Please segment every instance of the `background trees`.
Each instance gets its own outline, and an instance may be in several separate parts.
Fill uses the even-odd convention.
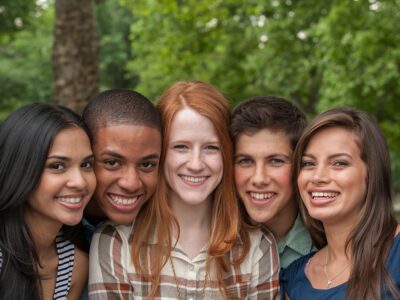
[[[311,118],[317,113],[338,105],[352,105],[368,111],[377,118],[389,142],[392,156],[396,187],[400,191],[400,21],[400,0],[363,0],[312,1],[274,0],[264,3],[254,0],[239,1],[235,0],[148,0],[122,1],[102,0],[95,5],[96,26],[100,48],[99,63],[101,89],[116,87],[134,88],[155,100],[164,88],[176,80],[200,79],[208,81],[220,88],[230,100],[233,107],[240,100],[254,95],[271,94],[284,96],[300,104]],[[28,7],[14,14],[8,14],[8,24],[0,22],[0,83],[3,95],[0,99],[0,107],[3,115],[23,102],[54,99],[51,82],[53,77],[50,57],[51,49],[54,4],[42,0],[38,6],[33,1],[9,0],[4,3],[31,3]],[[93,85],[86,80],[86,89],[94,91]],[[86,76],[74,76],[74,80],[84,81]],[[24,20],[21,27],[16,27],[18,19]],[[76,5],[81,7],[85,1],[77,1]],[[0,3],[0,19],[4,14]]]

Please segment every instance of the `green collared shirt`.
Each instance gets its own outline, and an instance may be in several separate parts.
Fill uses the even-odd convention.
[[[280,268],[286,268],[292,262],[298,258],[304,255],[308,254],[312,251],[317,249],[312,245],[312,241],[309,233],[303,224],[301,220],[300,215],[298,215],[293,226],[288,233],[278,244],[278,250],[280,258]]]

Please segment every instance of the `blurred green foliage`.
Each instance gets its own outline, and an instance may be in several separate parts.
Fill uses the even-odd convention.
[[[229,98],[233,107],[239,101],[255,95],[273,94],[289,98],[304,108],[311,119],[318,113],[335,106],[344,105],[359,107],[375,116],[386,135],[391,150],[396,190],[400,192],[400,24],[400,0],[328,0],[324,1],[304,0],[239,1],[235,0],[134,0],[104,0],[97,3],[96,14],[101,47],[100,55],[101,89],[116,87],[134,88],[155,100],[168,85],[177,80],[201,79],[214,84]],[[10,5],[26,2],[19,0],[0,0],[7,4],[0,4],[0,85],[3,93],[0,99],[1,118],[14,108],[27,102],[51,100],[52,79],[51,56],[53,12],[51,1],[49,6],[32,6],[33,1],[26,1],[27,6],[14,7],[17,13],[11,13]],[[1,7],[7,7],[7,22],[1,19],[4,15]],[[16,17],[25,21],[16,30]]]

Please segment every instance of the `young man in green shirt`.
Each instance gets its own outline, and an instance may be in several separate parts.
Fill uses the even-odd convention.
[[[292,154],[299,138],[307,124],[306,115],[296,106],[283,98],[268,96],[263,97],[255,97],[241,103],[234,109],[230,129],[235,148],[235,181],[237,190],[247,213],[248,222],[263,224],[272,232],[277,240],[281,267],[285,268],[293,261],[299,257],[308,253],[312,250],[312,242],[309,234],[303,225],[298,212],[298,203],[294,191],[292,172]]]

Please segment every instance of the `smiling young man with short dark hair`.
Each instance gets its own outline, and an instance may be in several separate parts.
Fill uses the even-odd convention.
[[[234,109],[230,129],[231,134],[235,147],[235,177],[236,189],[246,211],[249,222],[262,224],[272,232],[277,240],[281,267],[286,267],[295,259],[310,252],[312,248],[312,242],[309,234],[303,225],[298,212],[298,205],[294,192],[292,174],[292,154],[299,138],[307,123],[305,114],[296,106],[290,102],[282,98],[270,96],[254,97],[241,103]]]

